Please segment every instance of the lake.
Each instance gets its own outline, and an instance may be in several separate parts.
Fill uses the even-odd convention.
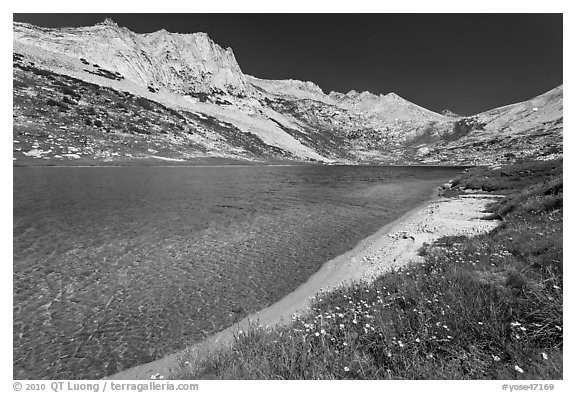
[[[347,251],[386,224],[429,198],[434,188],[456,175],[462,169],[437,167],[311,166],[136,167],[22,167],[13,169],[14,198],[13,261],[13,373],[15,379],[96,379],[156,359],[194,343],[275,302],[296,288],[327,261]]]

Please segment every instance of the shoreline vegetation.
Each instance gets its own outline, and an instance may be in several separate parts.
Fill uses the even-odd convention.
[[[441,197],[403,216],[366,240],[353,250],[329,262],[296,292],[313,296],[283,304],[281,301],[201,343],[165,358],[107,377],[111,379],[492,379],[562,379],[563,333],[562,261],[563,201],[562,160],[468,169],[444,187]]]
[[[562,302],[562,164],[557,162],[528,164],[491,169],[479,168],[468,171],[454,181],[449,193],[457,193],[456,187],[508,194],[506,198],[490,205],[491,218],[500,218],[499,226],[489,233],[468,238],[464,236],[444,237],[420,250],[425,263],[410,265],[385,273],[371,283],[359,283],[318,295],[309,313],[295,318],[291,324],[271,329],[254,325],[247,331],[238,332],[231,347],[220,347],[194,362],[183,359],[181,372],[170,377],[185,379],[542,379],[562,379],[562,345],[563,339]]]

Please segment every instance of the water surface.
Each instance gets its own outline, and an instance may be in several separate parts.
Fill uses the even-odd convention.
[[[431,196],[432,188],[454,176],[460,170],[451,168],[295,166],[291,167],[176,167],[14,168],[14,315],[14,377],[33,379],[99,378],[166,355],[227,327],[248,314],[268,306],[296,288],[328,260],[351,249],[361,240]]]

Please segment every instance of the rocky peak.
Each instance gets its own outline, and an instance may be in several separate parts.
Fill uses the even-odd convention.
[[[113,20],[110,18],[108,17],[104,19],[104,21],[99,23],[99,25],[109,26],[114,27],[119,27],[117,23]]]
[[[345,94],[346,97],[351,98],[355,98],[359,96],[359,93],[355,90],[351,90]]]
[[[460,115],[455,113],[448,109],[445,109],[440,112],[440,113],[445,116],[448,117],[452,117],[456,118],[463,117]]]
[[[310,81],[306,81],[292,80],[292,79],[288,81],[297,88],[301,90],[308,91],[312,93],[324,94],[322,90],[319,86],[314,83]]]
[[[220,92],[233,95],[246,95],[252,93],[252,87],[241,70],[231,49],[224,49],[209,38],[206,33],[183,34],[173,33],[163,30],[145,34],[138,34],[120,26],[107,17],[104,21],[92,27],[87,27],[45,30],[34,26],[14,23],[14,44],[38,47],[61,56],[67,56],[78,61],[82,58],[111,72],[117,72],[125,78],[143,86],[155,85],[180,94]]]
[[[393,92],[391,92],[382,97],[390,100],[405,101],[404,99],[395,93]]]
[[[290,96],[301,99],[324,100],[326,96],[320,87],[314,83],[309,81],[303,81],[291,79],[281,80],[268,80],[257,78],[252,76],[248,76],[250,82],[255,86],[271,94],[283,96]]]

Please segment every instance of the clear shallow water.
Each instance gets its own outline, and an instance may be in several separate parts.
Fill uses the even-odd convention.
[[[14,168],[14,337],[14,378],[49,379],[98,378],[161,357],[223,329],[248,314],[268,306],[296,288],[328,260],[354,247],[359,241],[428,198],[433,188],[453,177],[460,170],[449,168],[296,166],[292,167],[210,167]]]

